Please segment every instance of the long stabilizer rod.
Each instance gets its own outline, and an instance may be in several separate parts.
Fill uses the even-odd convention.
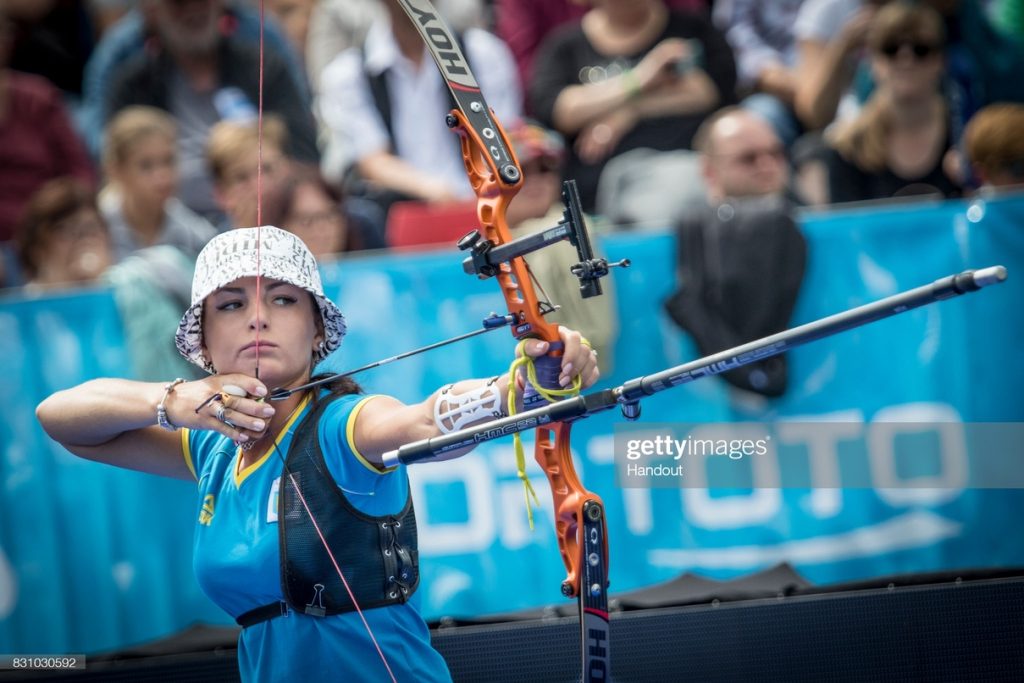
[[[970,293],[1007,280],[1007,269],[1002,266],[993,266],[944,277],[932,283],[836,314],[754,341],[649,375],[630,380],[618,387],[569,398],[506,418],[501,418],[448,434],[404,445],[383,455],[384,465],[409,464],[432,460],[449,452],[554,422],[577,420],[619,405],[628,419],[639,417],[639,401],[646,396],[705,377],[719,374],[786,351],[801,345],[939,301]]]

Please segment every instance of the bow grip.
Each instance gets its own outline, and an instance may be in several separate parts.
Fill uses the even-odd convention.
[[[549,342],[549,349],[547,353],[533,360],[538,384],[545,389],[561,389],[558,379],[561,373],[562,353],[564,346],[563,341]],[[530,382],[526,382],[523,395],[523,405],[526,410],[546,405],[548,401],[539,393]]]

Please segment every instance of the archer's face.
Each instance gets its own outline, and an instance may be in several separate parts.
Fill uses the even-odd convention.
[[[260,378],[269,386],[287,386],[307,380],[311,373],[313,352],[323,337],[316,324],[319,315],[312,297],[306,290],[281,281],[263,278],[259,284],[259,297],[257,306],[257,280],[253,277],[239,279],[209,295],[203,306],[203,333],[206,352],[219,374],[238,372],[254,376],[258,358]]]

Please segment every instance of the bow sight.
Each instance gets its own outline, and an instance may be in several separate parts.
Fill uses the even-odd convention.
[[[585,222],[575,181],[568,180],[563,183],[562,196],[564,206],[563,219],[552,228],[498,245],[484,238],[479,230],[473,230],[460,239],[457,244],[459,250],[471,252],[463,262],[465,273],[476,275],[482,279],[493,277],[499,272],[501,264],[514,258],[528,254],[567,239],[576,249],[580,261],[569,269],[579,279],[581,297],[586,298],[602,295],[600,279],[608,274],[611,267],[630,267],[630,259],[609,263],[605,258],[595,258]]]

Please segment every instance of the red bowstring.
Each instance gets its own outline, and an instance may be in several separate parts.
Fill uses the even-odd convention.
[[[255,308],[256,328],[255,339],[256,343],[255,376],[259,380],[260,340],[260,331],[261,323],[260,312],[261,290],[261,238],[262,216],[262,202],[263,194],[262,190],[263,132],[264,54],[264,0],[259,1],[259,46],[257,124],[257,149],[258,153],[257,164],[257,203],[256,212],[257,234],[256,257],[256,301]]]
[[[363,612],[360,608],[352,591],[338,563],[330,549],[326,539],[315,519],[292,473],[289,471],[288,475],[293,488],[298,496],[327,552],[330,559],[339,576],[350,599],[388,673],[393,683],[398,683],[392,671],[386,658],[367,621]]]
[[[255,377],[259,379],[260,334],[261,270],[260,266],[262,217],[263,123],[264,93],[264,0],[259,1],[259,74],[257,116],[258,139],[257,144],[258,157],[257,162],[257,209],[256,213],[257,231],[256,264],[256,305],[255,309],[256,327],[256,358]],[[289,471],[288,476],[322,543],[352,603],[392,682],[398,682],[390,666],[331,549],[293,476]],[[273,445],[284,466],[287,466],[275,441]]]

